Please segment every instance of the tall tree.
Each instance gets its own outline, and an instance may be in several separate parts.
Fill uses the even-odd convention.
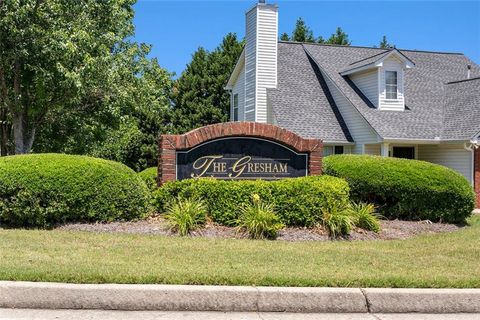
[[[72,111],[76,112],[78,108],[86,108],[107,97],[111,84],[112,63],[117,49],[133,32],[133,0],[107,0],[103,1],[91,0],[76,1],[62,0],[26,0],[20,1],[0,0],[0,104],[2,123],[9,122],[13,130],[2,130],[2,150],[7,147],[5,141],[13,141],[13,152],[17,154],[26,153],[31,150],[37,131],[47,117]]]
[[[294,29],[292,33],[291,39],[292,41],[301,42],[311,42],[309,43],[315,42],[315,38],[314,38],[312,30],[307,26],[305,22],[302,18],[298,18]]]
[[[337,27],[336,32],[330,36],[330,38],[324,43],[331,44],[341,45],[345,45],[347,46],[351,44],[351,41],[349,41],[348,36],[340,27]]]
[[[332,44],[346,45],[350,45],[351,42],[349,41],[348,36],[340,27],[337,28],[335,33],[333,34],[326,40],[321,36],[315,37],[313,31],[307,26],[305,21],[301,17],[297,19],[293,32],[290,38],[287,33],[281,33],[280,39],[284,41],[290,41],[288,40],[299,42],[309,43]]]
[[[382,39],[379,44],[379,47],[383,49],[387,49],[395,47],[394,46],[394,45],[389,43],[386,36],[384,34],[382,38]]]
[[[230,95],[224,88],[230,75],[234,68],[243,48],[243,42],[238,40],[235,34],[229,32],[223,39],[221,44],[213,51],[209,52],[203,48],[199,48],[192,56],[192,61],[188,64],[186,69],[181,75],[174,85],[173,94],[174,112],[172,121],[175,132],[184,132],[200,126],[220,122],[227,121],[230,108]]]
[[[290,38],[287,33],[285,33],[285,32],[281,34],[280,39],[280,40],[285,41],[290,41]]]
[[[122,162],[136,170],[141,170],[149,166],[155,166],[157,158],[157,144],[158,134],[170,131],[170,125],[171,105],[170,100],[172,83],[170,74],[159,66],[157,60],[147,58],[151,46],[132,44],[125,44],[116,49],[115,61],[112,68],[109,92],[103,91],[103,99],[82,102],[81,107],[73,108],[67,108],[68,113],[63,109],[56,110],[48,114],[38,133],[33,149],[36,152],[58,152],[80,154],[86,154]]]

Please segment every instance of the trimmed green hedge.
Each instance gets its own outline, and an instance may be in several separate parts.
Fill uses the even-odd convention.
[[[139,177],[146,183],[147,187],[151,190],[155,190],[157,187],[157,167],[150,167],[138,173]]]
[[[58,154],[32,154],[26,155],[11,156],[0,158],[0,223],[10,226],[29,227],[49,227],[55,224],[76,221],[101,221],[126,220],[141,217],[148,212],[149,192],[144,182],[137,176],[135,172],[122,164],[110,161],[88,157]]]
[[[322,214],[321,210],[335,202],[348,203],[349,188],[347,183],[342,179],[328,176],[313,176],[298,178],[286,179],[275,181],[226,181],[211,179],[190,179],[166,183],[154,193],[154,202],[156,210],[162,214],[165,210],[165,205],[176,196],[201,199],[206,203],[210,217],[216,222],[225,225],[235,225],[241,206],[252,201],[252,195],[257,194],[265,201],[274,205],[275,211],[285,225],[311,226],[321,218]]]
[[[383,215],[390,218],[415,219],[424,219],[454,223],[462,222],[473,212],[475,201],[475,196],[472,188],[466,179],[455,171],[445,167],[422,161],[362,155],[336,155],[323,158],[323,167],[324,173],[346,179],[351,189],[351,196],[353,200],[374,203],[378,206]]]

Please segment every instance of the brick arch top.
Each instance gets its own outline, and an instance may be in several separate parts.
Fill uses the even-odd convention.
[[[279,143],[298,152],[321,152],[323,145],[321,140],[315,139],[304,138],[290,131],[271,124],[252,122],[229,122],[214,124],[198,128],[181,135],[162,135],[161,139],[162,143],[161,147],[165,147],[163,143],[165,143],[177,150],[184,150],[189,149],[208,141],[226,137],[254,137],[261,138]]]
[[[165,182],[176,180],[176,152],[191,149],[206,142],[227,137],[246,137],[259,138],[277,143],[300,153],[308,153],[308,175],[320,175],[322,170],[322,152],[323,144],[321,140],[304,138],[290,131],[274,125],[252,122],[229,122],[210,125],[195,129],[184,134],[178,135],[162,135],[159,141],[158,186]]]

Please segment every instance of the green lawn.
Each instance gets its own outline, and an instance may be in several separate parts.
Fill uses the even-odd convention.
[[[81,232],[22,230],[0,230],[0,280],[54,281],[84,283],[148,283],[285,286],[408,287],[480,287],[480,216],[470,219],[471,226],[457,232],[423,236],[401,241],[328,242],[303,242],[291,243],[276,241],[230,240],[167,237],[119,234],[97,234]]]

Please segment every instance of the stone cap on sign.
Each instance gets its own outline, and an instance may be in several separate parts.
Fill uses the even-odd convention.
[[[184,134],[176,135],[161,135],[159,142],[158,183],[160,185],[167,181],[172,181],[176,179],[176,151],[188,150],[206,142],[227,137],[245,137],[260,138],[278,143],[297,152],[308,153],[308,175],[320,175],[323,145],[322,141],[318,139],[304,138],[290,131],[274,125],[254,122],[228,122],[209,125],[195,129]]]

